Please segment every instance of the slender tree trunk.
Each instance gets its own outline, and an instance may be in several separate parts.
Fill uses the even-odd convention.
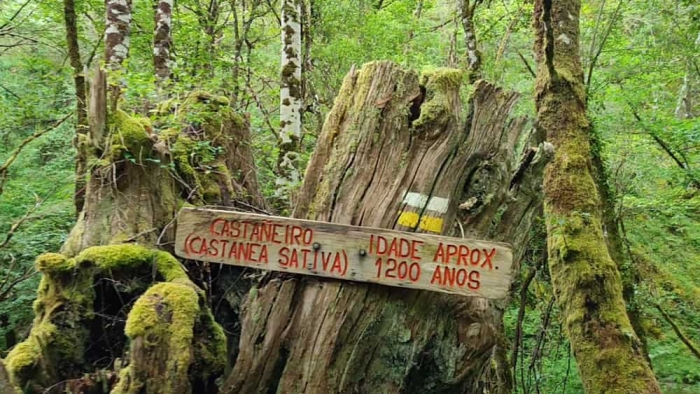
[[[130,35],[132,16],[132,0],[106,0],[106,17],[105,42],[105,60],[106,68],[119,78],[119,75],[123,66],[123,62],[127,59],[130,46]],[[121,92],[120,81],[111,81],[109,87],[109,99],[110,103],[109,110],[111,112],[115,111],[118,103]]]
[[[156,77],[159,85],[162,85],[171,75],[171,65],[172,59],[171,55],[172,37],[171,29],[172,27],[172,16],[173,0],[158,0],[156,5],[155,16],[155,26],[153,42],[153,58]]]
[[[687,60],[686,70],[679,94],[678,100],[676,105],[675,114],[678,119],[691,119],[695,117],[694,110],[693,93],[694,95],[694,83],[697,79],[696,74],[693,69],[692,60]],[[699,31],[694,44],[697,51],[700,50],[700,33]]]
[[[301,26],[301,0],[282,0],[282,36],[280,107],[280,129],[277,185],[284,190],[294,186],[300,181],[301,175],[299,169],[299,142],[301,135],[301,109],[302,103],[301,80],[302,67]]]
[[[74,145],[77,151],[75,173],[75,181],[74,204],[77,215],[81,212],[84,204],[84,200],[86,181],[86,170],[87,164],[86,153],[84,147],[88,131],[85,78],[83,72],[83,67],[81,59],[78,38],[77,18],[76,16],[74,0],[64,0],[64,15],[66,30],[66,37],[70,63],[73,70],[76,101],[76,112],[77,116],[76,133],[74,140]]]
[[[648,352],[648,346],[645,329],[642,323],[642,312],[636,296],[638,285],[642,279],[639,272],[639,267],[637,267],[629,254],[624,248],[623,237],[620,230],[621,219],[618,214],[618,198],[617,193],[611,186],[609,174],[602,156],[602,143],[599,136],[593,130],[591,125],[592,166],[594,177],[602,202],[602,222],[606,243],[610,256],[616,264],[621,275],[623,296],[626,306],[627,314],[634,330],[641,343],[641,350],[651,368],[651,362]]]
[[[481,70],[481,54],[477,47],[477,42],[473,19],[478,0],[459,0],[458,4],[459,8],[459,14],[465,37],[465,42],[467,53],[467,69],[470,73],[468,78],[472,82],[480,78]]]
[[[87,168],[87,161],[85,149],[85,142],[87,138],[88,131],[86,94],[86,90],[84,72],[81,60],[78,39],[77,21],[74,2],[73,0],[64,0],[64,15],[66,27],[66,33],[69,56],[74,75],[74,82],[76,101],[76,108],[77,118],[74,142],[74,146],[76,150],[75,182],[74,195],[74,205],[77,216],[82,210],[84,205]]]
[[[105,43],[105,59],[109,69],[114,70],[121,68],[122,64],[128,56],[130,45],[130,34],[132,15],[131,5],[131,0],[106,0],[106,18]]]
[[[522,120],[506,121],[517,97],[483,82],[478,83],[467,116],[463,118],[459,96],[462,74],[460,70],[440,70],[420,76],[389,62],[374,62],[348,74],[328,116],[307,170],[293,216],[338,223],[458,235],[461,227],[485,238],[492,232],[507,239],[526,232],[538,192],[527,198],[525,190],[536,192],[538,184],[523,186],[532,176],[517,177],[514,146],[526,123]],[[496,343],[500,313],[489,300],[365,284],[274,275],[248,296],[243,312],[240,353],[223,389],[223,393],[344,393],[367,392],[420,393],[453,393],[476,392],[482,371]],[[408,205],[404,199],[409,192],[422,194],[435,210]],[[403,212],[436,219],[433,226],[400,220]],[[522,175],[538,172],[542,166],[524,164]],[[480,228],[456,225],[456,217],[461,222],[469,221]],[[507,222],[494,219],[498,212],[514,220]],[[546,148],[534,163],[546,162]],[[520,253],[523,243],[515,245],[515,254]]]
[[[555,146],[556,151],[553,162],[548,166],[545,175],[545,212],[548,236],[549,266],[553,285],[586,391],[592,393],[660,393],[659,387],[642,351],[642,347],[628,319],[622,294],[621,277],[609,253],[602,231],[602,204],[593,175],[590,146],[591,126],[586,116],[585,91],[579,53],[579,16],[581,4],[579,0],[558,1],[536,0],[535,7],[536,52],[538,67],[536,90],[536,103],[538,114],[538,126],[546,131],[548,140]]]

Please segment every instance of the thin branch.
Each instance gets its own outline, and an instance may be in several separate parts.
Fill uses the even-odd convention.
[[[61,183],[57,183],[44,197],[40,197],[35,194],[35,202],[33,206],[26,211],[26,212],[19,220],[12,224],[9,230],[5,235],[5,239],[0,245],[0,249],[6,248],[12,238],[22,224],[31,219],[32,219],[32,214],[48,199],[59,189]]]
[[[639,122],[642,127],[662,149],[668,156],[672,158],[681,169],[688,171],[689,169],[684,162],[679,159],[667,143],[660,138],[656,133],[646,127],[641,117],[635,108],[628,101],[628,105],[635,119]]]
[[[684,334],[680,328],[666,311],[662,308],[660,304],[655,304],[656,307],[666,321],[672,328],[677,336],[686,346],[696,358],[700,359],[700,351],[690,339]]]
[[[28,267],[17,277],[11,280],[10,279],[10,275],[14,268],[16,261],[15,257],[11,254],[11,260],[9,269],[7,271],[6,277],[0,285],[0,302],[4,301],[10,294],[14,287],[23,282],[27,280],[37,273],[33,266]]]
[[[530,74],[533,78],[536,78],[536,74],[532,67],[531,67],[529,63],[522,53],[518,50],[517,49],[517,53],[520,58],[526,67]]]
[[[619,14],[623,1],[622,0],[618,2],[617,6],[612,15],[598,49],[593,57],[590,62],[588,72],[586,84],[586,91],[589,91],[593,71],[599,57],[605,45],[611,31],[615,23],[618,18]],[[601,14],[602,12],[602,8],[605,4],[605,1],[601,6]]]
[[[85,66],[85,68],[89,69],[95,57],[97,49],[100,47],[104,38],[106,30],[106,28],[104,28],[99,36],[97,43],[94,46],[90,54],[87,59]]]
[[[529,270],[527,275],[521,287],[520,294],[520,304],[519,308],[513,348],[512,350],[511,361],[513,372],[514,386],[516,386],[517,368],[518,354],[522,340],[522,328],[525,314],[527,295],[528,289],[537,272],[537,268],[533,265]]]
[[[0,89],[1,88],[10,94],[17,99],[19,100],[23,99],[21,97],[8,88],[2,85],[0,85]]]
[[[34,140],[42,136],[48,132],[53,130],[59,126],[65,121],[75,113],[70,113],[59,120],[53,125],[46,129],[36,132],[22,141],[18,147],[13,151],[3,165],[0,166],[0,196],[2,193],[4,184],[7,178],[8,170],[10,166],[16,160],[18,156],[25,147],[28,144]]]
[[[5,30],[5,29],[22,11],[26,6],[30,4],[33,0],[28,0],[23,4],[22,4],[18,10],[1,26],[0,27],[0,31]]]

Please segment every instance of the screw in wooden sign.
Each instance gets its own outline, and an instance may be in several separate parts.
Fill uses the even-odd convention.
[[[496,299],[506,296],[512,277],[512,252],[509,245],[503,243],[346,225],[218,210],[185,208],[179,214],[175,253],[184,258],[285,272],[411,288]]]

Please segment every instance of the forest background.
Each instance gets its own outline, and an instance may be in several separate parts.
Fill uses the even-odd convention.
[[[622,230],[629,264],[635,264],[637,275],[633,308],[640,311],[654,371],[667,392],[700,392],[700,357],[694,344],[700,341],[700,111],[700,7],[694,0],[583,1],[581,20],[581,45],[589,112],[594,128],[594,153],[603,159],[614,198],[614,215]],[[32,269],[36,255],[58,250],[75,222],[73,195],[75,184],[75,115],[75,90],[67,45],[63,7],[59,1],[3,0],[0,4],[0,166],[12,160],[11,166],[0,168],[0,278],[8,278],[0,286],[0,357],[28,333],[39,276]],[[278,195],[277,174],[280,74],[280,11],[278,2],[237,0],[180,0],[173,8],[173,77],[166,88],[175,101],[195,89],[228,96],[235,111],[249,114],[254,151],[263,192],[285,214],[284,196]],[[322,124],[347,71],[368,61],[386,59],[417,70],[445,67],[467,68],[467,46],[456,1],[406,0],[315,0],[304,3],[311,16],[304,37],[304,112],[301,145],[302,169],[314,147]],[[574,361],[561,325],[547,270],[543,268],[544,236],[534,236],[505,317],[507,337],[519,351],[516,378],[518,392],[583,392]],[[475,1],[474,22],[483,78],[521,94],[516,113],[534,118],[533,5],[528,1]],[[152,54],[153,8],[150,2],[134,0],[130,55],[123,74],[127,111],[146,115],[161,95],[156,86]],[[101,60],[105,5],[101,1],[81,0],[75,2],[81,59],[86,68]],[[212,147],[202,142],[200,155],[216,155]]]

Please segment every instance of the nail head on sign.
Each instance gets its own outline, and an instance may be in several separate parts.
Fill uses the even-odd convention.
[[[359,250],[359,254],[361,257],[365,257],[367,255],[367,251],[365,249],[361,249]]]
[[[313,245],[313,249],[316,250],[317,250],[321,249],[321,244],[317,242],[314,242]]]

